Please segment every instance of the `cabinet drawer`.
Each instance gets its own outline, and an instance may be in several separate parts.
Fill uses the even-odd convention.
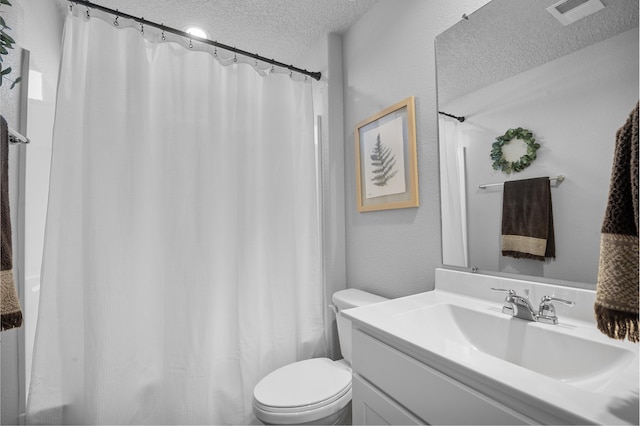
[[[358,377],[354,376],[352,384],[352,401],[353,425],[418,425],[423,422],[413,416],[388,397]]]
[[[387,394],[425,422],[431,424],[470,424],[479,425],[490,424],[494,425],[505,424],[530,424],[531,420],[472,389],[358,330],[353,329],[353,373],[363,377]]]

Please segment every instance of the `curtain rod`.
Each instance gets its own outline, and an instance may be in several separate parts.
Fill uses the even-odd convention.
[[[204,38],[196,36],[180,30],[161,24],[147,20],[142,17],[137,17],[85,0],[70,0],[70,2],[98,10],[120,17],[133,20],[143,25],[149,26],[187,38],[191,39],[248,57],[280,67],[285,68],[298,73],[309,76],[319,81],[321,78],[321,72],[313,72],[306,70],[271,59],[233,47]]]
[[[438,111],[439,113],[440,114],[453,118],[459,121],[459,122],[463,122],[465,121],[465,117],[463,116],[456,116],[442,111]]]
[[[491,184],[482,184],[478,186],[480,189],[484,189],[488,187],[499,186],[501,186],[505,184],[503,183],[495,183]],[[549,181],[554,181],[561,182],[565,180],[565,176],[563,175],[559,175],[555,177],[549,177]]]

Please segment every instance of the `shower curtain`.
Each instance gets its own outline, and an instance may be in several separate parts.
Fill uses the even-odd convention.
[[[463,135],[459,128],[460,123],[455,119],[440,116],[439,121],[439,137],[441,161],[441,175],[442,233],[443,264],[468,267],[468,243],[467,236],[465,150],[462,139]]]
[[[160,39],[161,35],[113,24],[113,18],[87,18],[83,10],[67,17],[57,104],[39,313],[27,417],[29,424],[246,424],[256,421],[252,413],[252,387],[273,369],[301,359],[325,355],[325,347],[311,83],[289,78],[289,74],[259,75],[251,64],[222,65],[217,53],[193,51],[179,43]]]

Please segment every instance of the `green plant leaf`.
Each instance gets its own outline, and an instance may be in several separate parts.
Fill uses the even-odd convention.
[[[374,185],[379,186],[387,186],[388,183],[399,171],[394,169],[396,163],[395,156],[391,148],[386,145],[382,142],[380,134],[378,134],[377,141],[372,150],[370,156],[372,166],[377,168],[371,172],[375,175],[371,179]]]
[[[10,87],[10,89],[13,89],[17,84],[21,82],[21,77],[18,77],[12,84]]]
[[[14,44],[15,42],[15,40],[3,31],[1,32],[0,33],[0,39],[6,43],[4,44]]]
[[[14,49],[13,45],[17,42],[8,34],[7,30],[12,29],[7,26],[4,18],[0,16],[0,86],[2,85],[4,78],[12,82],[11,89],[13,89],[21,80],[20,76],[13,81],[7,77],[12,72],[12,68],[10,67],[3,69],[1,65],[4,63],[4,56],[8,54],[8,49]],[[12,4],[7,0],[0,0],[0,5],[12,6]]]
[[[496,137],[495,143],[493,142],[490,153],[490,158],[493,162],[492,166],[494,170],[501,170],[509,175],[512,172],[519,172],[527,167],[537,158],[536,151],[541,145],[536,143],[532,132],[521,127],[513,128],[507,130],[504,135]],[[509,143],[515,139],[520,139],[527,145],[526,152],[520,159],[512,162],[507,161],[503,155],[502,149],[504,145]]]

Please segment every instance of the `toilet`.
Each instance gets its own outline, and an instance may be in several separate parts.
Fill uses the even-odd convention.
[[[341,352],[344,359],[334,361],[328,358],[317,358],[305,360],[286,365],[272,372],[262,379],[254,388],[253,401],[254,414],[264,424],[351,424],[351,321],[341,316],[340,311],[383,301],[388,299],[356,289],[346,289],[334,293],[332,299],[337,325]]]

